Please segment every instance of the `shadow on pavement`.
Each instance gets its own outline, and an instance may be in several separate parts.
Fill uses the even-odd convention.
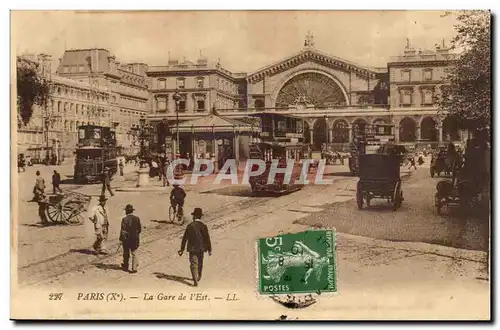
[[[154,222],[160,224],[171,224],[174,222],[167,220],[151,220],[149,221]]]
[[[98,263],[94,263],[96,264],[91,264],[97,268],[105,270],[118,270],[123,271],[123,269],[120,265],[112,264]]]
[[[22,226],[31,227],[43,228],[55,226],[57,224],[53,223],[50,222],[44,225],[40,223],[32,224],[22,224]]]
[[[188,286],[192,286],[194,285],[187,281],[191,281],[191,279],[186,277],[179,276],[173,275],[163,274],[165,273],[154,272],[156,273],[153,273],[156,277],[160,279],[164,279],[172,281],[175,281],[184,284]]]
[[[331,173],[324,173],[323,175],[324,177],[331,176],[349,177],[353,177],[353,176],[351,172],[333,172]]]
[[[96,251],[87,249],[71,249],[70,252],[83,254],[90,255],[97,255],[98,253]]]
[[[254,197],[253,193],[251,191],[249,186],[228,186],[221,188],[202,192],[202,194],[214,194],[226,196],[245,197]]]

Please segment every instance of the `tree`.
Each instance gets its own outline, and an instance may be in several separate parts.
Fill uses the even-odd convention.
[[[451,48],[460,51],[453,66],[447,71],[447,79],[451,84],[442,90],[442,94],[438,101],[440,110],[445,114],[452,117],[458,122],[460,128],[472,131],[481,131],[490,127],[491,123],[491,56],[490,21],[491,16],[489,11],[462,11],[457,17],[458,23],[454,26],[457,33],[451,44]]]
[[[17,60],[17,106],[18,110],[17,115],[19,124],[27,125],[31,120],[33,113],[33,107],[36,105],[45,108],[50,100],[50,85],[48,79],[40,75],[38,69],[38,63],[37,63],[18,57]]]

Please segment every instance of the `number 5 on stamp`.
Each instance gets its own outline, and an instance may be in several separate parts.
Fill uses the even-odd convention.
[[[331,230],[313,230],[299,233],[281,235],[270,238],[261,238],[257,240],[259,289],[261,294],[284,294],[326,292],[336,292],[336,268],[335,245],[335,233]]]

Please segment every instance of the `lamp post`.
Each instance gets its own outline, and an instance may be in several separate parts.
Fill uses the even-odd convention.
[[[137,187],[149,185],[149,169],[145,165],[144,159],[146,155],[145,141],[148,139],[148,133],[151,127],[149,124],[146,124],[146,120],[142,117],[139,121],[139,127],[132,127],[131,130],[137,132],[139,140],[140,146],[140,152],[139,154],[141,159],[140,162],[140,167],[138,171],[138,178]]]
[[[175,100],[176,110],[176,151],[175,149],[176,154],[179,153],[180,142],[179,137],[179,105],[182,98],[182,97],[178,92],[177,90],[176,90],[173,96],[174,102]]]

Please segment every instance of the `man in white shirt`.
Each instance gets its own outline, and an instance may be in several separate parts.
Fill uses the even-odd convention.
[[[93,223],[96,237],[96,241],[95,241],[93,246],[94,250],[100,254],[107,254],[105,243],[108,237],[108,233],[109,225],[107,214],[105,206],[107,199],[103,194],[99,198],[99,204],[93,209],[91,214],[90,219]]]

